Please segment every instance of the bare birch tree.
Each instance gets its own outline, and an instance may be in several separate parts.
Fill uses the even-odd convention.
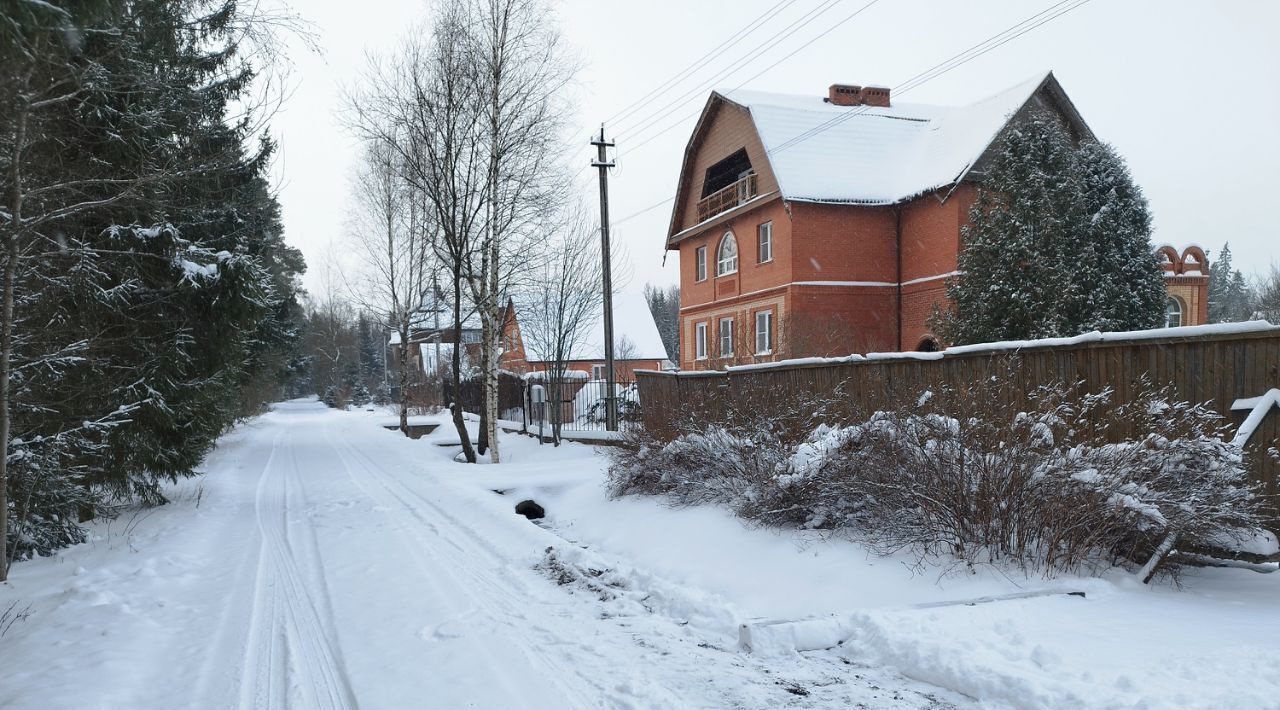
[[[548,401],[557,403],[551,410],[552,437],[557,446],[560,442],[563,412],[558,404],[564,400],[565,371],[567,364],[589,341],[591,329],[597,326],[602,307],[602,271],[596,229],[579,215],[575,215],[545,247],[550,257],[531,272],[536,280],[517,302],[527,347],[547,363],[546,381]]]
[[[433,216],[423,209],[410,185],[405,181],[402,158],[393,141],[374,137],[368,141],[356,174],[354,185],[355,206],[349,234],[365,268],[364,273],[369,289],[365,309],[388,314],[400,339],[395,351],[397,362],[399,424],[402,431],[408,433],[409,390],[415,379],[410,354],[415,316],[430,292],[435,263],[435,229]]]
[[[573,64],[552,21],[554,14],[542,0],[471,0],[466,7],[474,70],[468,74],[475,82],[474,92],[482,98],[479,138],[486,151],[484,230],[478,251],[479,262],[469,282],[481,320],[484,380],[483,440],[489,445],[491,462],[500,462],[497,434],[499,360],[507,300],[522,263],[509,264],[508,260],[518,253],[523,261],[538,253],[543,230],[566,198],[559,159],[563,152],[567,106],[563,98],[573,75]]]

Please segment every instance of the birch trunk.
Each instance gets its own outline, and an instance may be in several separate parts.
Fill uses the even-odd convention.
[[[451,405],[454,425],[459,435],[464,455],[468,463],[476,463],[476,455],[471,443],[462,414],[460,398],[461,376],[461,332],[462,328],[461,301],[462,294],[460,278],[455,274],[454,283],[453,320],[455,340],[452,356],[453,394]]]

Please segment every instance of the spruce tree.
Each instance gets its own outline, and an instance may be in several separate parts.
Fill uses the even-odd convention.
[[[1056,114],[1035,110],[1012,126],[996,145],[962,235],[964,244],[958,259],[961,275],[947,284],[951,310],[935,314],[934,326],[946,341],[957,344],[1070,336],[1093,329],[1124,330],[1156,327],[1164,307],[1164,285],[1149,243],[1151,221],[1146,202],[1120,157],[1107,145],[1088,142],[1077,148]]]
[[[295,336],[297,277],[303,267],[300,253],[283,243],[278,207],[266,173],[273,146],[267,139],[249,146],[254,117],[232,118],[255,76],[243,44],[254,22],[232,2],[141,0],[129,3],[24,3],[0,25],[6,82],[0,86],[0,232],[7,246],[2,262],[17,306],[4,351],[13,357],[10,395],[0,403],[12,427],[2,443],[13,466],[1,470],[0,511],[8,513],[9,559],[77,541],[77,521],[105,501],[135,498],[151,503],[164,502],[159,484],[190,474],[231,422],[278,394]]]
[[[1208,315],[1210,323],[1236,322],[1248,320],[1254,317],[1256,297],[1246,278],[1240,270],[1233,268],[1233,256],[1227,242],[1210,267],[1208,293]]]
[[[971,222],[963,231],[963,247],[958,260],[962,275],[947,286],[954,310],[939,324],[944,338],[954,344],[1050,337],[1062,334],[1071,328],[1070,319],[1082,297],[1076,266],[1085,212],[1084,188],[1076,152],[1057,117],[1039,111],[1013,127],[998,146],[970,214]]]
[[[1084,187],[1086,226],[1083,231],[1084,239],[1078,245],[1081,260],[1074,274],[1084,287],[1078,293],[1077,311],[1070,316],[1069,330],[1129,331],[1154,328],[1161,325],[1167,296],[1163,274],[1151,246],[1152,221],[1147,202],[1123,160],[1110,145],[1087,140],[1080,147],[1078,154]]]

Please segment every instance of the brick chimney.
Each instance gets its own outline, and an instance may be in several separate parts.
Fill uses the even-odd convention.
[[[863,91],[862,87],[854,85],[834,84],[829,87],[829,95],[827,101],[833,105],[842,106],[858,106],[863,104]]]
[[[861,93],[862,103],[867,106],[884,107],[890,107],[890,90],[888,87],[874,86],[867,86],[862,89]]]

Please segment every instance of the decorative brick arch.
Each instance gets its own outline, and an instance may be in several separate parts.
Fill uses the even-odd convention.
[[[1205,252],[1198,246],[1192,245],[1187,247],[1183,252],[1180,259],[1181,265],[1180,273],[1184,273],[1188,271],[1198,271],[1202,274],[1208,275],[1208,262]]]
[[[1167,245],[1163,245],[1155,249],[1155,253],[1161,265],[1165,272],[1173,274],[1181,273],[1183,260],[1177,251],[1171,246]]]

